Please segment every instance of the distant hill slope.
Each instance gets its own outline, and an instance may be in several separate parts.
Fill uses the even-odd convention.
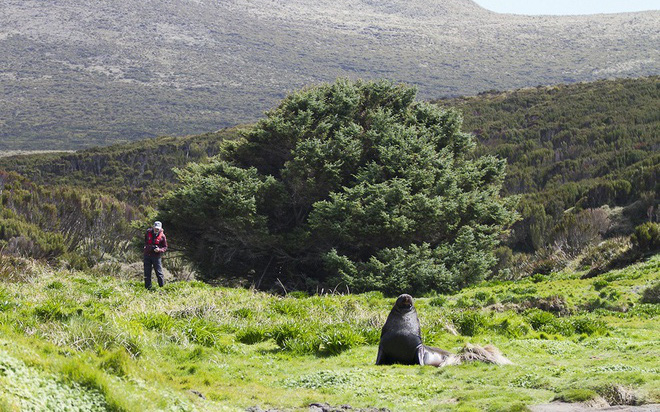
[[[370,78],[383,77],[418,85],[423,98],[463,95],[491,89],[505,89],[615,77],[635,77],[660,73],[660,11],[609,15],[549,17],[501,15],[487,11],[468,0],[332,0],[243,0],[209,1],[166,0],[162,1],[109,0],[102,2],[7,0],[0,7],[0,150],[33,149],[74,149],[130,141],[167,134],[180,135],[199,133],[254,120],[292,89],[342,76]]]

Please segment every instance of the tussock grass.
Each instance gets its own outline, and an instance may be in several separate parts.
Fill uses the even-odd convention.
[[[473,363],[440,369],[397,365],[380,367],[374,365],[380,332],[394,300],[381,294],[308,296],[293,294],[283,297],[250,290],[213,287],[199,282],[175,282],[153,292],[146,292],[140,282],[37,267],[29,280],[9,275],[0,285],[0,355],[21,362],[31,371],[32,381],[52,382],[58,397],[70,389],[95,395],[104,409],[121,411],[166,410],[241,410],[252,406],[300,409],[313,402],[383,407],[398,410],[523,410],[527,406],[555,399],[580,399],[595,392],[605,398],[629,402],[660,401],[660,370],[655,363],[660,336],[658,304],[641,303],[643,292],[658,279],[660,257],[655,257],[644,263],[583,280],[580,273],[560,273],[518,282],[493,282],[469,288],[455,295],[420,297],[416,301],[425,343],[456,352],[467,342],[497,345],[514,364],[505,367]],[[22,405],[18,394],[4,389],[0,391],[0,410],[15,410]],[[590,303],[596,298],[610,302],[610,306],[593,307]],[[0,381],[8,379],[7,370],[0,361]]]

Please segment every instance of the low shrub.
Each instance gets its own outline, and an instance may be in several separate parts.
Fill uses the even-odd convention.
[[[440,295],[432,298],[429,301],[429,305],[436,307],[441,307],[445,306],[448,302],[448,298],[444,296]]]
[[[552,327],[556,324],[557,318],[552,314],[548,312],[541,310],[537,309],[533,309],[528,311],[525,317],[529,323],[532,328],[537,331],[541,331],[547,329],[548,327]]]
[[[272,307],[276,312],[282,315],[293,317],[300,317],[304,315],[306,311],[300,300],[293,298],[285,298],[278,301],[273,304]]]
[[[607,280],[603,279],[598,279],[593,282],[594,289],[598,291],[609,285],[609,283]]]
[[[644,290],[644,291],[640,300],[641,303],[650,304],[656,304],[660,303],[660,282],[656,282],[654,285]]]
[[[607,271],[614,267],[620,262],[626,260],[626,254],[630,251],[631,243],[629,237],[616,237],[604,241],[596,245],[589,246],[584,252],[579,264],[583,266],[587,266],[589,269],[585,277],[588,278],[596,276]]]
[[[47,289],[54,290],[60,290],[64,289],[64,285],[62,282],[58,281],[53,281],[46,286]]]
[[[240,319],[250,319],[254,318],[255,312],[254,310],[250,308],[244,307],[233,311],[234,316],[235,316]]]
[[[525,299],[520,299],[516,302],[519,303],[525,308],[536,308],[544,311],[563,316],[570,314],[572,310],[569,306],[565,296],[554,295],[552,296],[543,297],[531,296],[526,296]]]
[[[128,405],[126,399],[120,395],[113,388],[113,384],[103,372],[88,365],[79,359],[70,359],[61,366],[61,371],[67,381],[76,383],[86,388],[100,392],[104,397],[107,403],[106,410],[114,412],[121,412],[133,409],[134,405]]]
[[[510,338],[521,338],[529,333],[529,326],[520,319],[512,318],[506,318],[501,322],[497,325],[495,331],[499,334],[506,336]]]
[[[0,280],[7,282],[27,282],[32,280],[38,273],[37,267],[32,260],[14,256],[5,255],[0,253]],[[2,250],[2,244],[0,241],[0,251]]]
[[[375,326],[369,322],[364,322],[366,323],[362,325],[358,325],[358,329],[360,333],[364,338],[366,344],[373,345],[378,344],[380,340],[381,329],[382,327],[381,325]]]
[[[495,298],[491,293],[483,291],[482,291],[475,293],[474,298],[475,302],[479,304],[479,306],[490,305],[496,303],[496,299]]]
[[[14,305],[13,300],[9,292],[5,289],[1,287],[0,288],[0,312],[3,312],[13,307]]]
[[[636,227],[631,238],[634,250],[643,254],[660,250],[660,223],[648,222]]]
[[[556,261],[550,258],[546,258],[535,262],[532,271],[532,275],[548,275],[561,266]]]
[[[548,277],[549,276],[538,273],[531,276],[530,275],[530,280],[534,283],[539,283],[544,282],[548,280]]]
[[[510,382],[509,386],[530,389],[549,389],[549,383],[548,379],[540,375],[533,373],[529,373],[515,378]]]

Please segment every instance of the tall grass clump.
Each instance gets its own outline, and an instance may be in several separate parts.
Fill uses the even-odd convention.
[[[149,330],[155,330],[161,332],[166,332],[171,330],[175,325],[175,321],[169,314],[163,313],[159,313],[144,312],[136,314],[135,319],[137,322]]]
[[[349,349],[363,345],[366,341],[366,338],[361,334],[353,329],[353,327],[346,325],[333,325],[320,334],[320,340],[321,342],[318,349],[318,353],[322,355],[328,355],[332,356],[337,355]]]
[[[592,400],[598,397],[598,393],[593,390],[589,389],[576,388],[574,389],[569,389],[560,393],[560,394],[556,396],[554,400],[570,403],[574,403],[585,402]]]
[[[247,326],[240,329],[236,334],[236,339],[240,342],[244,344],[250,345],[255,344],[266,341],[270,338],[270,332],[267,327],[263,326]]]
[[[120,326],[108,321],[100,321],[83,316],[75,315],[61,323],[53,323],[42,329],[41,332],[42,336],[59,346],[67,346],[77,351],[93,350],[97,353],[100,353],[117,348],[122,348],[128,352],[131,357],[139,357],[142,351],[138,336]]]
[[[461,311],[463,312],[454,313],[451,317],[452,321],[461,335],[468,336],[474,336],[483,332],[486,331],[490,323],[487,315],[479,311]]]
[[[73,314],[82,312],[82,309],[74,307],[68,302],[61,298],[49,298],[49,299],[35,307],[33,311],[34,315],[39,319],[43,321],[64,321],[70,318]]]
[[[3,312],[8,310],[14,306],[14,303],[11,297],[11,295],[5,288],[1,287],[0,288],[0,312]]]
[[[124,396],[114,389],[119,389],[108,378],[104,373],[96,369],[85,363],[81,359],[75,358],[64,361],[61,367],[61,373],[68,381],[76,383],[86,388],[100,392],[104,397],[107,404],[106,410],[113,412],[125,412],[133,410],[133,405],[128,404]]]
[[[124,377],[129,374],[131,355],[123,348],[119,348],[107,353],[102,359],[100,363],[101,369],[110,374],[120,377]]]

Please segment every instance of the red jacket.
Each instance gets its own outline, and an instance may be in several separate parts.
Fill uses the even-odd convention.
[[[159,256],[167,250],[167,242],[166,237],[163,230],[161,229],[155,234],[153,228],[149,228],[145,235],[144,256]],[[158,252],[154,251],[155,247],[157,247],[161,250]]]

